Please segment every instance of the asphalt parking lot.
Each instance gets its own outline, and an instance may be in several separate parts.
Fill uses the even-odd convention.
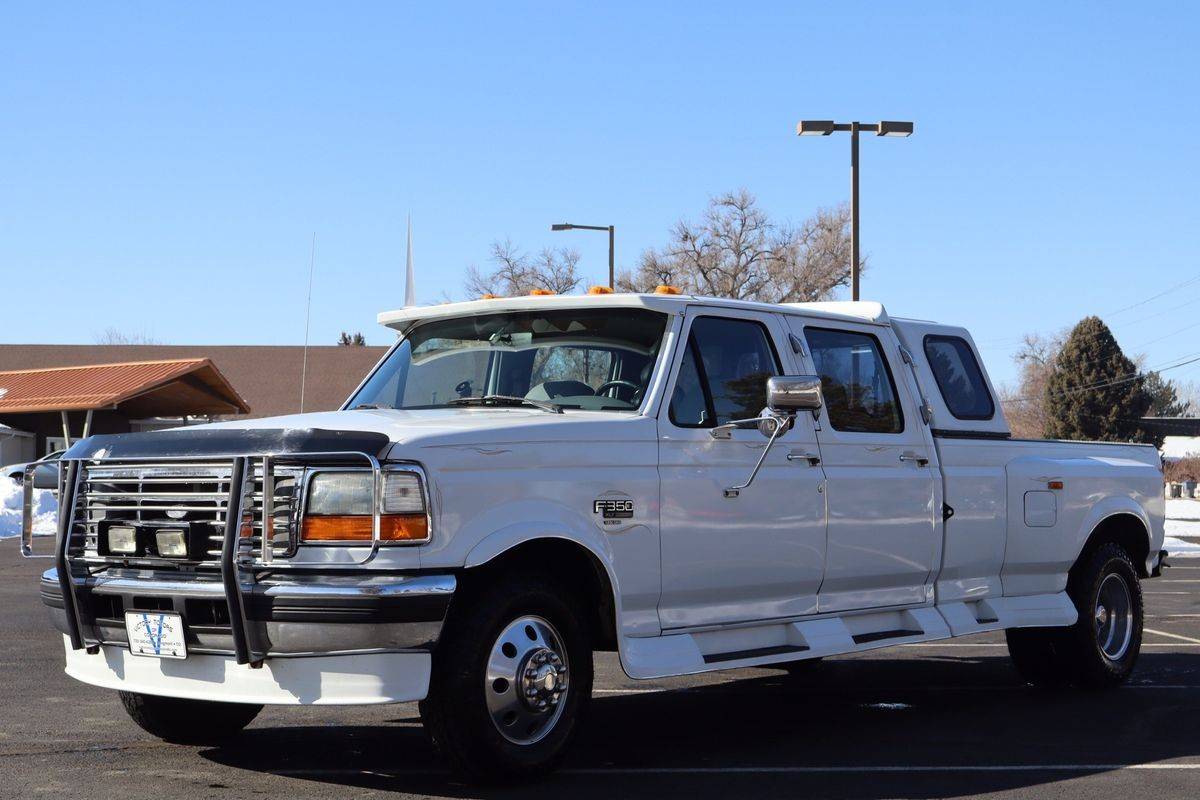
[[[15,540],[0,541],[0,797],[179,798],[272,796],[292,798],[407,797],[656,797],[843,797],[1170,798],[1200,797],[1200,560],[1180,561],[1161,579],[1147,582],[1146,644],[1131,686],[1107,693],[1046,693],[1022,686],[1009,667],[1002,636],[992,635],[833,659],[796,676],[762,668],[650,683],[629,681],[611,653],[597,656],[596,692],[587,727],[562,772],[529,786],[484,790],[457,782],[440,767],[425,738],[414,705],[342,709],[267,709],[241,737],[222,749],[163,745],[130,723],[113,693],[79,684],[63,675],[60,638],[46,625],[35,578],[46,562],[20,560]]]

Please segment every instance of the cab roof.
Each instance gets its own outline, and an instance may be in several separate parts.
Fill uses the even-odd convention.
[[[596,308],[639,308],[671,314],[682,314],[687,306],[697,305],[761,311],[772,313],[801,313],[813,317],[887,325],[890,319],[881,303],[867,301],[840,301],[776,304],[688,295],[613,293],[597,295],[541,295],[486,299],[427,306],[414,306],[379,313],[377,319],[380,324],[402,331],[414,323],[437,319],[493,313],[504,311],[527,311],[545,309]]]

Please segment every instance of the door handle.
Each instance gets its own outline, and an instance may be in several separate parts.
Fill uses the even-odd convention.
[[[902,462],[915,462],[920,467],[924,467],[929,463],[929,459],[912,451],[905,451],[899,455],[899,460]]]
[[[810,452],[798,453],[792,452],[794,453],[788,453],[786,457],[788,461],[805,461],[811,466],[817,466],[821,463],[821,459],[819,455]]]

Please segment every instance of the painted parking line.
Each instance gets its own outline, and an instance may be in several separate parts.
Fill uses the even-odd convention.
[[[687,687],[655,688],[593,688],[592,694],[615,696],[696,692],[708,694],[731,693],[745,694],[758,693],[771,693],[778,689],[795,692],[819,691],[823,693],[834,691],[844,691],[859,694],[868,693],[891,692],[897,694],[916,692],[926,693],[957,692],[963,693],[1028,692],[1030,687],[1022,685],[998,686],[911,686],[847,687],[840,689],[825,685],[809,686],[738,686],[739,681],[731,681],[724,684],[710,684]],[[1135,690],[1200,691],[1200,684],[1126,684],[1117,688],[1121,691]]]
[[[1007,648],[1007,644],[1001,643],[944,643],[933,642],[929,643],[917,643],[897,645],[897,647],[930,649],[935,648]],[[1153,647],[1166,647],[1175,648],[1200,647],[1200,641],[1194,644],[1185,642],[1175,643],[1151,643],[1143,642],[1142,648]]]
[[[847,774],[914,773],[980,773],[1035,772],[1081,773],[1126,771],[1200,771],[1200,763],[1189,762],[1175,763],[1033,764],[896,765],[795,766],[787,765],[693,767],[608,767],[560,769],[557,775],[598,777],[611,776],[702,775]],[[322,769],[300,769],[269,770],[272,774],[285,777],[337,777],[370,775],[384,778],[404,776],[448,774],[445,770],[417,769],[375,770],[346,768]]]
[[[1200,645],[1200,639],[1148,628],[1144,628],[1144,632],[1179,640],[1186,642],[1192,643],[1196,645]]]
[[[626,768],[616,767],[563,769],[561,774],[598,776],[611,775],[763,774],[913,773],[1044,772],[1077,772],[1139,770],[1200,770],[1200,763],[1186,762],[1182,763],[1089,764],[1019,764],[915,765],[773,766],[715,767],[644,767]]]

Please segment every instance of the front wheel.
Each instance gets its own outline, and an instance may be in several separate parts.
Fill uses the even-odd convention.
[[[435,654],[428,698],[420,704],[421,716],[434,745],[457,772],[484,781],[531,777],[551,770],[566,753],[590,696],[592,680],[592,653],[583,610],[573,593],[539,576],[509,574],[474,592],[452,609]]]
[[[1030,683],[1044,687],[1071,685],[1094,689],[1110,688],[1125,682],[1132,672],[1140,652],[1143,624],[1143,599],[1139,578],[1127,553],[1117,545],[1109,543],[1100,547],[1074,570],[1068,583],[1068,591],[1080,615],[1075,625],[1066,628],[1016,629],[1006,631],[1010,654],[1019,673]]]
[[[126,711],[135,723],[149,733],[167,742],[178,744],[212,745],[219,744],[233,737],[249,724],[262,709],[262,705],[215,702],[173,698],[120,691],[119,696]]]

